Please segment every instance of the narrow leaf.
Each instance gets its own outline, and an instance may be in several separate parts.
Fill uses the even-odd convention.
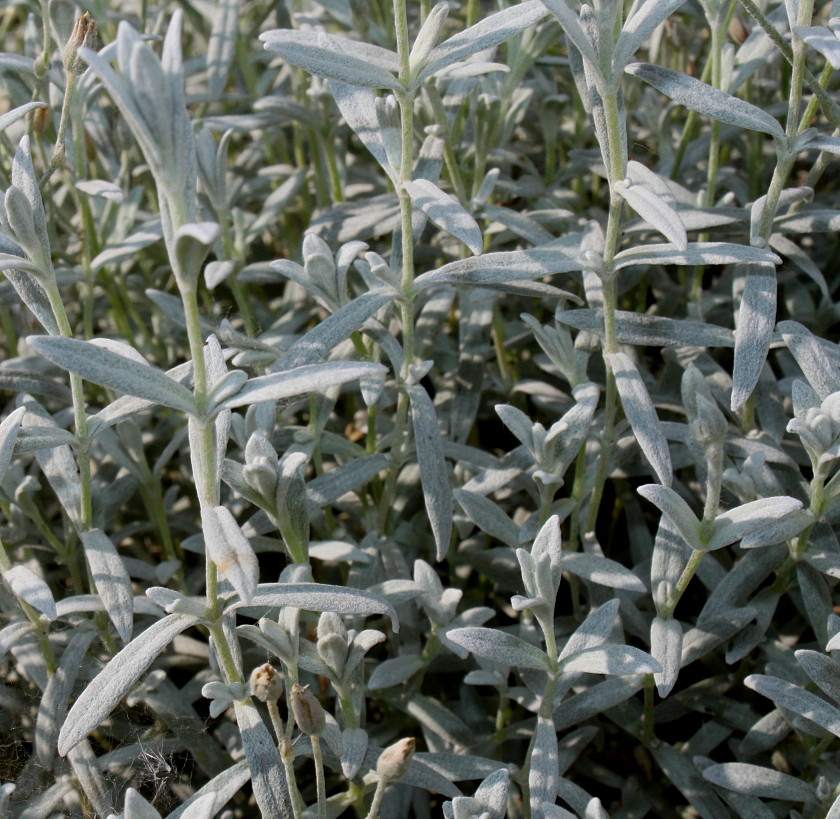
[[[450,487],[449,470],[444,459],[443,441],[434,406],[423,385],[415,385],[407,388],[411,409],[411,413],[417,457],[426,509],[435,539],[437,561],[443,560],[448,552],[451,538],[453,510],[452,491]]]
[[[619,180],[615,186],[615,190],[630,206],[634,211],[669,240],[679,250],[684,252],[687,248],[687,238],[686,229],[677,212],[651,187],[644,182],[632,182],[628,180]]]
[[[677,680],[681,664],[683,630],[680,622],[672,618],[664,620],[657,615],[651,625],[651,655],[661,666],[662,670],[654,674],[659,696],[663,698],[667,696],[673,688]]]
[[[24,601],[51,621],[57,618],[55,602],[51,591],[47,583],[27,567],[18,565],[2,572],[3,578],[18,598]]]
[[[654,484],[647,484],[638,488],[638,493],[655,505],[669,518],[685,541],[692,548],[698,550],[703,548],[703,542],[700,522],[686,502],[672,488]]]
[[[703,772],[704,778],[716,785],[743,794],[759,797],[792,801],[813,802],[818,801],[813,788],[802,780],[776,770],[752,764],[734,762],[708,766]]]
[[[769,348],[775,323],[777,290],[775,268],[768,265],[751,264],[747,267],[744,291],[741,300],[736,329],[731,408],[734,412],[745,403],[754,390],[763,369]]]
[[[802,502],[789,496],[777,496],[753,501],[718,515],[713,524],[711,536],[705,548],[712,550],[724,547],[739,540],[760,527],[766,526],[769,522],[781,519],[792,512],[802,508]]]
[[[139,363],[85,341],[71,338],[39,336],[28,336],[27,341],[31,347],[53,363],[93,383],[188,413],[194,412],[195,408],[192,395],[188,389],[170,378],[164,373],[151,365]]]
[[[108,614],[123,642],[128,642],[131,638],[133,627],[134,600],[130,577],[121,557],[108,536],[101,529],[93,529],[80,534],[86,558],[98,593]]]
[[[514,667],[530,668],[551,671],[551,664],[547,655],[538,648],[514,635],[494,629],[481,627],[468,627],[449,630],[446,635],[448,640],[480,657],[493,660]]]
[[[634,54],[659,25],[684,4],[686,0],[646,0],[626,21],[624,25],[614,48],[612,57],[613,73],[617,76]]]
[[[302,68],[312,74],[352,85],[399,90],[403,88],[392,72],[397,68],[396,55],[384,49],[326,33],[308,30],[284,30],[267,31],[260,35],[266,49],[277,54],[289,63]]]
[[[243,602],[247,604],[251,601],[259,579],[259,563],[251,545],[231,513],[226,507],[218,506],[214,508],[206,507],[201,510],[202,528],[207,553],[225,577],[233,585]]]
[[[363,362],[335,361],[299,367],[285,372],[275,373],[250,379],[238,393],[221,404],[220,409],[229,409],[270,400],[274,401],[298,396],[312,392],[322,392],[327,389],[366,376],[372,376],[386,372],[386,368],[379,364]]]
[[[200,618],[183,614],[170,614],[152,625],[115,655],[98,675],[88,684],[72,707],[59,735],[57,747],[59,755],[64,756],[105,719],[139,679],[165,647],[179,634],[188,628],[200,622]]]
[[[820,697],[793,684],[772,676],[754,674],[747,677],[743,682],[747,687],[770,699],[778,705],[806,719],[810,720],[840,738],[840,710]]]
[[[781,142],[785,142],[786,138],[784,130],[777,120],[760,108],[728,94],[712,86],[674,70],[647,63],[632,63],[625,68],[626,72],[645,81],[676,102],[690,109],[725,123],[769,134]]]
[[[386,600],[363,590],[347,587],[316,583],[275,583],[259,585],[249,605],[251,607],[288,607],[321,612],[327,611],[342,614],[384,614],[390,618],[394,632],[399,632],[399,622],[396,611]],[[232,610],[246,605],[240,601],[231,605]]]
[[[211,33],[207,51],[208,95],[210,101],[217,101],[222,94],[235,53],[239,19],[239,0],[217,0]]]
[[[616,676],[635,674],[648,674],[661,672],[662,668],[658,662],[645,652],[631,646],[610,644],[587,649],[571,657],[563,662],[563,672],[568,673],[584,672]]]
[[[421,210],[432,222],[464,243],[474,255],[480,255],[483,248],[483,240],[480,228],[471,215],[454,199],[446,194],[434,183],[424,178],[404,183],[403,187],[408,192],[413,204]]]
[[[710,265],[753,262],[760,263],[781,264],[781,259],[768,250],[745,245],[721,242],[690,242],[685,251],[676,250],[672,245],[657,244],[651,245],[642,245],[619,252],[616,256],[614,266],[616,270],[632,265],[658,264],[665,265]]]
[[[653,468],[663,485],[670,485],[672,478],[672,468],[669,449],[650,396],[632,360],[625,353],[613,353],[605,356],[614,375],[622,406],[644,455]]]
[[[419,85],[422,81],[443,69],[476,53],[496,46],[506,41],[521,31],[535,24],[547,14],[546,8],[540,0],[527,0],[486,17],[479,22],[448,39],[432,50],[415,82]]]
[[[554,804],[557,793],[559,775],[557,735],[552,721],[539,714],[535,735],[528,781],[531,815],[535,819],[541,819],[544,815],[541,807],[544,803]]]

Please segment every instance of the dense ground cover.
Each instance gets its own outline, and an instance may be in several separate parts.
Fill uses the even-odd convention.
[[[448,2],[321,0],[128,3],[5,2],[0,10],[0,270],[0,619],[0,815],[18,817],[428,817],[840,817],[840,620],[834,610],[840,548],[834,528],[840,493],[840,353],[836,340],[839,108],[833,81],[840,5],[719,0]]]

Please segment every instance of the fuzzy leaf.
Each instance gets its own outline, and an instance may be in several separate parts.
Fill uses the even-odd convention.
[[[643,181],[619,180],[615,186],[615,190],[630,206],[633,210],[654,228],[665,236],[679,251],[684,252],[687,248],[687,236],[685,226],[677,213],[660,195],[655,189]]]
[[[454,199],[446,194],[434,183],[424,178],[404,183],[403,187],[408,193],[414,205],[439,227],[462,241],[474,255],[480,255],[484,246],[480,228],[471,215]]]
[[[435,539],[437,561],[443,560],[449,550],[452,528],[453,507],[452,492],[450,485],[449,471],[444,458],[442,437],[434,406],[425,389],[421,384],[407,387],[411,408],[411,413],[417,457],[426,509]]]
[[[685,0],[645,0],[625,22],[613,51],[612,60],[614,74],[618,74],[656,28],[685,3]]]
[[[639,373],[631,359],[625,353],[613,353],[605,356],[615,377],[622,406],[643,453],[663,485],[670,485],[672,480],[672,468],[669,449],[651,399]]]
[[[121,557],[108,536],[101,529],[93,529],[80,534],[85,554],[97,592],[102,600],[104,607],[122,640],[127,643],[131,638],[133,628],[134,600],[130,577]]]
[[[217,101],[222,94],[235,53],[239,20],[239,0],[218,0],[213,20],[213,24],[207,49],[208,94],[210,101]]]
[[[563,662],[563,672],[568,673],[593,673],[614,676],[657,673],[662,671],[660,664],[645,652],[631,646],[609,644],[586,649],[570,657]]]
[[[747,267],[745,287],[741,300],[736,329],[731,408],[734,412],[745,403],[754,390],[763,369],[772,336],[776,311],[776,276],[774,267],[753,264]]]
[[[685,251],[676,250],[673,246],[664,244],[642,245],[619,252],[615,258],[614,268],[618,270],[631,265],[659,264],[664,265],[712,265],[748,262],[780,264],[782,260],[768,250],[745,245],[722,242],[694,242],[688,244]]]
[[[87,381],[188,413],[194,412],[195,407],[192,395],[189,390],[153,366],[139,363],[88,342],[71,338],[39,336],[29,336],[26,343],[54,364],[80,376]]]
[[[399,632],[399,622],[396,611],[386,600],[360,589],[316,583],[275,583],[271,584],[259,584],[248,606],[253,607],[287,607],[298,608],[310,611],[333,612],[340,614],[384,614],[390,618],[394,632]],[[231,609],[242,608],[245,604],[240,601],[232,604]]]
[[[559,774],[557,736],[553,722],[539,714],[537,722],[528,781],[532,817],[542,819],[544,814],[540,807],[544,803],[553,804],[557,794]]]
[[[57,616],[53,595],[47,583],[27,567],[18,565],[2,572],[3,578],[16,596],[44,615],[50,621],[55,620]]]
[[[290,64],[300,67],[312,74],[352,85],[398,90],[402,87],[393,72],[397,67],[397,56],[387,50],[346,38],[310,30],[284,30],[267,31],[259,35],[266,49],[277,54]]]
[[[432,50],[415,81],[416,86],[443,69],[476,53],[496,46],[506,41],[521,31],[535,24],[547,14],[546,8],[540,0],[527,0],[486,17],[470,27],[454,35]]]
[[[651,654],[663,669],[654,675],[659,696],[663,698],[667,696],[673,688],[677,680],[681,664],[681,657],[683,633],[681,624],[676,620],[672,618],[664,620],[657,615],[651,625]]]
[[[64,756],[80,742],[106,718],[162,651],[178,634],[200,622],[200,618],[184,614],[170,614],[152,625],[115,655],[104,668],[84,689],[72,707],[59,735],[57,747],[59,755]]]
[[[269,374],[250,379],[238,393],[221,404],[220,409],[229,409],[265,401],[274,401],[302,395],[311,392],[322,392],[329,388],[367,376],[372,376],[386,372],[386,368],[379,364],[363,362],[332,361],[323,363],[303,366],[283,372]]]
[[[703,771],[704,778],[714,784],[732,791],[757,797],[794,801],[813,802],[817,800],[812,786],[797,778],[773,769],[751,764],[734,762],[712,765]]]
[[[711,536],[708,540],[705,548],[712,550],[724,547],[741,539],[753,531],[802,508],[802,502],[789,496],[777,496],[754,501],[718,515],[713,523]]]
[[[201,513],[203,534],[208,557],[214,562],[225,577],[233,585],[243,602],[247,604],[251,601],[259,579],[259,564],[252,546],[229,510],[222,506],[202,508]]]
[[[514,635],[489,628],[479,627],[468,627],[449,630],[446,635],[448,640],[480,657],[497,661],[513,667],[532,668],[546,671],[551,670],[551,664],[547,655],[538,648]]]
[[[806,719],[810,720],[836,736],[840,736],[840,709],[830,704],[820,697],[793,684],[772,676],[754,674],[747,677],[743,682],[747,687],[770,699],[778,705]]]
[[[626,72],[645,81],[676,102],[699,113],[725,123],[771,135],[780,142],[786,142],[786,136],[784,130],[777,120],[760,108],[728,94],[705,83],[674,70],[647,63],[632,63],[625,68]]]
[[[655,505],[669,518],[685,541],[692,548],[697,550],[704,549],[700,522],[686,502],[672,488],[654,484],[647,484],[638,488],[638,493]]]

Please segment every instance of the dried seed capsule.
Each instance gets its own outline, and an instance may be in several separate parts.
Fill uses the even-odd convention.
[[[279,672],[268,662],[252,670],[250,678],[250,694],[263,702],[276,702],[283,694],[283,679]]]
[[[414,738],[404,738],[386,748],[382,753],[377,761],[376,772],[380,779],[387,780],[397,779],[403,776],[407,771],[415,751],[416,742]]]
[[[313,693],[309,690],[309,686],[301,686],[296,683],[291,689],[291,706],[295,721],[301,731],[308,735],[319,735],[323,732],[326,722],[325,711]]]
[[[65,48],[63,57],[65,69],[72,74],[81,75],[86,71],[88,65],[78,54],[78,50],[83,47],[96,51],[100,46],[100,41],[97,24],[91,17],[88,11],[76,19],[73,30]]]

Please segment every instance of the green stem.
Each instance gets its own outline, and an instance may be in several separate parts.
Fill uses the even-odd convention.
[[[671,618],[676,607],[694,575],[699,567],[705,553],[705,551],[699,550],[692,550],[691,555],[676,584],[670,599],[664,608],[661,614],[661,618],[666,620]]]
[[[313,756],[313,760],[315,765],[318,814],[319,819],[326,819],[327,815],[326,793],[324,769],[323,758],[321,746],[321,737],[317,734],[312,734],[310,738]]]

